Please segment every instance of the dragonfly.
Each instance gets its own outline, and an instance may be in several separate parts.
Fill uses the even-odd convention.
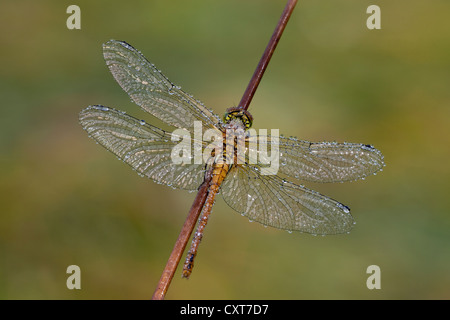
[[[250,220],[275,228],[319,235],[348,233],[355,223],[348,207],[331,198],[309,189],[294,180],[329,183],[359,180],[379,172],[385,166],[383,154],[371,145],[358,143],[310,142],[291,137],[280,136],[276,139],[268,135],[262,138],[269,150],[278,149],[279,166],[277,174],[261,174],[268,164],[250,160],[247,153],[238,159],[234,156],[231,161],[222,161],[228,152],[218,154],[213,151],[200,163],[194,161],[179,163],[173,162],[172,153],[180,139],[172,132],[165,131],[116,109],[100,105],[91,105],[80,112],[78,120],[89,136],[135,170],[139,174],[161,184],[180,189],[195,191],[209,177],[208,194],[199,218],[197,228],[184,264],[182,276],[188,278],[191,274],[195,256],[216,197],[220,193],[227,204],[236,211]],[[240,140],[248,142],[252,136],[248,133],[254,120],[249,112],[238,107],[229,108],[223,119],[202,103],[170,81],[134,47],[123,41],[110,40],[103,45],[103,55],[109,69],[116,81],[137,105],[147,112],[171,126],[195,135],[195,123],[200,121],[202,133],[211,129],[226,139],[226,131],[230,129],[241,129],[245,133]],[[189,142],[192,148],[199,147],[206,149],[208,141],[193,139]],[[235,150],[239,139],[228,139],[222,146]],[[247,143],[246,148],[259,153],[259,149]]]

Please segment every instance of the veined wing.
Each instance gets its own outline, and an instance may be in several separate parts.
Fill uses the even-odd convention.
[[[117,110],[102,106],[90,106],[80,112],[79,119],[81,124],[91,137],[122,160],[129,165],[141,175],[150,178],[156,182],[177,188],[192,190],[197,190],[203,181],[205,170],[205,164],[189,164],[175,164],[171,156],[173,148],[180,142],[173,142],[171,134]]]
[[[125,42],[111,40],[103,45],[104,58],[112,74],[121,87],[126,91],[133,101],[143,109],[163,121],[175,127],[187,129],[191,131],[194,126],[194,121],[201,121],[203,126],[203,130],[210,128],[221,126],[221,119],[201,103],[172,83],[152,64],[137,50]]]
[[[336,234],[349,232],[354,224],[349,208],[334,200],[304,187],[284,180],[274,175],[261,175],[257,166],[237,165],[232,168],[226,177],[221,187],[221,192],[226,203],[235,210],[251,220],[273,227],[290,231],[298,231],[315,234]]]
[[[258,159],[260,158],[261,150],[268,150],[269,156],[272,156],[271,152],[278,148],[279,160],[279,172],[288,176],[296,178],[300,180],[316,182],[341,182],[357,180],[376,173],[384,167],[384,158],[381,152],[370,145],[353,143],[320,142],[316,143],[294,139],[281,136],[278,139],[271,136],[259,137],[258,138]]]

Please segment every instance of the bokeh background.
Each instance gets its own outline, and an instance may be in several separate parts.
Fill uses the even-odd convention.
[[[114,107],[164,128],[161,122],[142,112],[117,85],[104,64],[100,45],[110,39],[125,40],[137,48],[173,81],[220,114],[239,101],[285,5],[285,1],[180,1],[1,1],[0,6],[0,93],[1,97],[0,140],[0,299],[150,299],[195,195],[156,184],[140,176],[90,139],[78,123],[78,111],[93,103]],[[321,237],[266,228],[238,215],[220,199],[216,203],[199,250],[193,274],[187,282],[178,269],[166,299],[450,299],[450,176],[449,172],[450,144],[450,2],[446,0],[414,1],[309,0],[299,2],[250,107],[256,128],[279,128],[282,133],[313,141],[334,140],[372,144],[383,152],[387,166],[382,173],[357,183],[306,185],[349,206],[357,223],[351,234]],[[373,3],[381,6],[382,30],[368,30],[366,8]],[[81,290],[66,289],[66,268],[73,263],[81,268]],[[81,7],[81,30],[66,29],[67,7],[72,3]],[[381,290],[366,289],[367,266],[376,264],[381,268]]]

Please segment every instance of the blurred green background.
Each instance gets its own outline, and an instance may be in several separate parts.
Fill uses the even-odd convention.
[[[161,123],[135,106],[110,75],[102,58],[101,44],[110,39],[124,40],[136,47],[172,81],[222,115],[225,109],[238,103],[284,7],[286,1],[161,1],[7,1],[0,2],[0,91],[2,104],[0,122],[0,299],[150,299],[195,195],[165,187],[143,178],[89,138],[78,123],[78,112],[90,104],[110,105],[161,127]],[[167,299],[450,299],[450,176],[449,172],[450,144],[450,2],[445,0],[413,1],[308,0],[298,4],[251,105],[255,128],[279,128],[282,133],[313,141],[333,140],[372,144],[383,152],[387,166],[382,173],[362,181],[342,184],[306,184],[311,188],[350,206],[357,224],[349,235],[319,237],[265,228],[238,215],[219,198],[207,227],[190,280],[181,279],[180,266],[168,292]],[[366,8],[373,3],[381,6],[382,30],[368,30]],[[81,268],[81,290],[66,289],[66,268],[73,263]],[[366,267],[375,264],[381,267],[381,291],[366,288]],[[66,29],[67,7],[72,3],[81,7],[81,30]]]

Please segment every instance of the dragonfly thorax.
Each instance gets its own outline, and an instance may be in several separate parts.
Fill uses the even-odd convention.
[[[248,111],[238,107],[231,107],[233,108],[229,108],[224,116],[224,120],[227,124],[231,124],[238,125],[237,121],[241,121],[239,122],[245,127],[242,129],[246,130],[249,129],[252,125],[253,118],[251,114]]]

